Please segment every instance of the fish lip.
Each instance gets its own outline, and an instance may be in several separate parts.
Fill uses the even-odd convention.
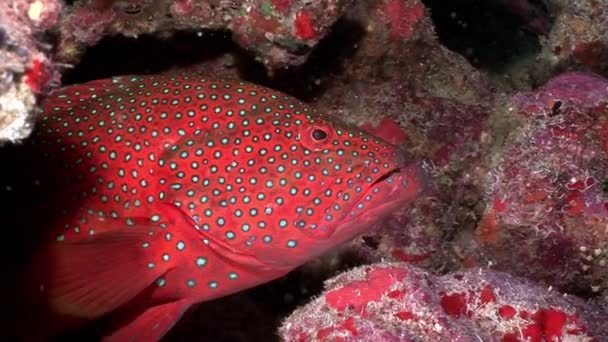
[[[337,244],[344,243],[364,233],[373,227],[377,227],[376,223],[380,222],[393,212],[402,208],[406,208],[408,204],[416,200],[426,188],[427,176],[423,165],[417,163],[406,166],[398,167],[393,170],[386,172],[387,178],[379,177],[379,180],[365,192],[345,214],[337,225],[334,235],[332,235],[332,244]],[[365,198],[379,187],[383,187],[386,191],[367,202],[367,206],[361,209],[357,208],[360,203],[366,203]],[[390,183],[387,179],[393,179]]]
[[[375,179],[372,183],[370,187],[370,189],[389,178],[393,175],[398,173],[402,170],[403,166],[401,167],[397,167],[384,173]]]
[[[421,191],[426,183],[426,173],[421,164],[403,165],[387,172],[382,175],[375,180],[372,185],[365,194],[366,195],[372,192],[377,188],[381,186],[389,187],[387,196],[391,197],[403,192],[408,192],[414,188],[417,192]]]
[[[387,171],[378,177],[373,181],[371,186],[368,192],[373,188],[387,179],[393,176],[400,177],[401,174],[408,174],[410,178],[418,181],[420,187],[420,191],[423,191],[429,188],[430,182],[430,173],[431,171],[427,161],[423,160],[418,162],[413,162],[407,163],[404,161],[399,162],[396,167],[392,169]]]
[[[410,154],[403,150],[399,148],[397,148],[393,155],[396,159],[394,168],[388,170],[378,176],[372,183],[370,187],[371,188],[381,183],[392,176],[399,173],[404,170],[406,170],[410,167],[412,158]],[[410,161],[410,163],[407,162]]]
[[[357,219],[365,215],[365,211],[376,211],[400,202],[407,202],[428,188],[428,171],[425,167],[424,163],[414,163],[407,165],[402,165],[386,172],[379,176],[372,184],[352,206],[347,212],[347,216],[343,218],[344,222],[348,222],[353,219]],[[381,195],[382,199],[376,199],[371,202],[372,206],[361,212],[352,216],[351,213],[357,211],[357,207],[360,203],[364,203],[366,197],[376,191],[380,187],[384,187],[386,191]]]

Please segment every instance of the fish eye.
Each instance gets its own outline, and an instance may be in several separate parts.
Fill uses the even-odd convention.
[[[312,131],[311,135],[314,140],[319,141],[323,140],[327,138],[327,132],[322,129],[318,128],[317,128]]]
[[[298,135],[300,144],[307,149],[314,151],[319,151],[327,147],[329,142],[331,142],[335,134],[334,130],[330,124],[316,119],[315,121],[307,122],[300,126]]]

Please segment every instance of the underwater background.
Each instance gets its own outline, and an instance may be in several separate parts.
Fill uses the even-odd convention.
[[[0,149],[10,151],[27,142],[38,122],[38,106],[58,88],[121,75],[189,74],[209,79],[238,79],[283,92],[403,149],[409,161],[422,163],[428,174],[428,188],[412,203],[368,228],[367,232],[269,283],[192,307],[163,338],[168,341],[608,341],[608,155],[608,2],[604,0],[358,0],[7,0],[0,9]],[[14,231],[11,221],[36,216],[29,207],[15,208],[4,201],[2,256],[7,261],[8,279],[12,279],[36,245],[45,243],[35,234],[45,229],[42,224],[27,231]],[[79,338],[94,341],[105,333],[108,322],[102,318],[83,328],[53,337],[53,342]],[[22,171],[4,159],[0,191],[11,192]],[[15,327],[9,319],[0,328],[9,340],[20,339],[19,329],[36,330],[36,326]],[[18,283],[2,284],[3,300],[9,301]],[[31,194],[21,192],[18,197],[26,201]]]

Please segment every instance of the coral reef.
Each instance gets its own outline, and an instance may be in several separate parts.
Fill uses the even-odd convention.
[[[586,0],[553,0],[548,2],[555,17],[551,30],[542,41],[543,47],[540,70],[550,70],[554,73],[572,69],[591,71],[606,75],[608,71],[608,8],[602,1]]]
[[[490,146],[488,118],[496,94],[488,79],[461,56],[443,47],[435,35],[428,12],[419,0],[395,0],[391,1],[362,1],[346,14],[348,19],[369,29],[357,43],[357,48],[343,63],[343,74],[319,81],[325,85],[325,92],[314,100],[318,106],[328,108],[330,113],[343,118],[389,141],[400,144],[408,153],[426,160],[432,175],[432,181],[427,197],[414,203],[413,207],[395,213],[389,223],[381,226],[377,231],[353,242],[352,246],[370,261],[388,259],[421,263],[439,269],[445,262],[442,255],[435,257],[444,239],[465,224],[474,226],[476,218],[471,209],[481,197],[480,191],[475,189],[470,171],[487,152]],[[395,15],[397,9],[405,11],[408,15]],[[391,34],[397,26],[400,34]]]
[[[62,6],[59,0],[38,0],[34,1],[20,0],[8,0],[0,6],[0,144],[9,141],[14,142],[25,138],[30,134],[32,127],[31,119],[36,103],[36,96],[48,90],[57,80],[58,74],[50,58],[52,46],[40,36],[58,26],[59,17]]]
[[[521,0],[499,0],[495,1],[520,18],[525,28],[538,36],[541,49],[535,54],[523,61],[518,61],[508,72],[514,77],[523,79],[525,83],[541,84],[557,74],[571,70],[589,71],[604,75],[608,73],[608,9],[603,1],[587,0],[547,0],[543,1]]]
[[[372,242],[373,248],[363,248],[362,251],[370,254],[373,260],[389,259],[413,262],[429,261],[424,264],[439,269],[446,263],[441,244],[455,232],[474,227],[478,216],[481,212],[477,205],[481,197],[481,190],[475,184],[476,178],[474,172],[491,148],[490,129],[488,121],[490,108],[480,105],[469,105],[453,100],[426,94],[418,97],[402,97],[404,111],[396,117],[408,139],[403,145],[406,149],[417,156],[426,160],[432,176],[431,186],[425,198],[414,203],[413,207],[396,212],[391,222],[382,226],[374,235],[370,234],[362,241],[364,246]],[[384,132],[390,132],[387,120],[383,123]]]
[[[301,64],[320,39],[324,37],[329,27],[340,17],[350,4],[350,0],[327,0],[311,2],[295,0],[200,1],[192,0],[136,1],[93,0],[81,0],[69,8],[65,17],[61,24],[61,37],[59,45],[61,60],[73,62],[77,61],[86,47],[94,45],[104,36],[118,34],[136,38],[144,34],[154,34],[167,37],[177,30],[187,30],[198,31],[206,29],[221,30],[230,30],[236,43],[241,47],[250,51],[270,69]]]
[[[331,43],[340,42],[340,47],[320,45],[321,51],[313,55],[302,71],[295,74],[280,75],[274,79],[266,80],[266,84],[303,98],[307,98],[316,105],[326,109],[332,115],[342,118],[394,143],[402,145],[407,151],[432,162],[437,177],[447,174],[460,174],[464,167],[481,156],[481,143],[485,135],[487,117],[495,94],[493,88],[485,75],[471,66],[464,57],[443,47],[435,35],[429,14],[422,2],[415,0],[367,0],[357,2],[348,10],[330,38]],[[235,77],[238,70],[225,68],[223,58],[218,61],[209,61],[198,71],[210,76]],[[340,65],[330,65],[341,72],[334,73],[324,70],[330,62]],[[445,215],[445,208],[436,210],[437,218]],[[454,175],[449,184],[455,184]],[[448,192],[443,189],[437,195]],[[397,220],[404,220],[400,214]],[[300,82],[292,82],[295,77]]]
[[[389,43],[376,57],[379,48],[366,48],[384,39],[372,29],[359,43],[359,48],[345,64],[346,72],[327,86],[327,91],[317,101],[339,115],[388,140],[402,144],[407,151],[427,160],[433,172],[431,191],[411,208],[395,214],[394,218],[375,233],[353,242],[352,247],[368,257],[368,261],[397,260],[417,263],[436,271],[474,266],[489,265],[508,272],[545,281],[549,284],[584,295],[594,295],[604,292],[607,282],[605,221],[603,214],[605,171],[608,157],[603,146],[607,82],[593,75],[563,74],[536,92],[518,94],[512,101],[509,94],[501,94],[477,71],[441,46],[434,35],[423,10],[416,21],[410,21],[418,34]],[[543,198],[532,199],[530,186],[546,190]],[[592,214],[574,216],[566,211],[571,208]],[[531,19],[537,12],[529,8],[524,11]],[[506,212],[501,201],[500,197],[512,206]],[[542,183],[528,184],[544,178]],[[407,1],[407,6],[413,6],[414,1]]]
[[[573,291],[582,291],[608,294],[608,233],[606,229],[608,214],[608,200],[605,184],[608,177],[608,80],[595,75],[581,72],[569,72],[556,77],[535,91],[516,94],[509,106],[522,122],[521,126],[513,132],[500,153],[492,155],[487,164],[494,168],[481,176],[487,209],[475,232],[475,239],[480,249],[481,259],[511,273],[544,280],[549,284]]]
[[[608,339],[608,329],[603,319],[608,313],[606,306],[587,303],[575,297],[566,296],[504,273],[473,269],[438,277],[429,274],[422,270],[403,263],[385,263],[358,267],[326,281],[326,289],[317,299],[298,309],[285,319],[279,331],[284,341],[492,341],[514,342],[519,341],[553,341],[557,340],[598,341]]]

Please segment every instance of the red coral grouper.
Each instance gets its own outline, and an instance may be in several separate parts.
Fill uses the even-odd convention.
[[[413,200],[422,189],[420,166],[402,166],[403,158],[397,148],[344,123],[336,122],[286,95],[252,84],[199,79],[182,76],[121,76],[63,88],[45,100],[36,131],[26,145],[45,166],[35,180],[42,202],[38,214],[51,234],[33,259],[28,277],[35,298],[57,317],[89,320],[129,309],[130,319],[121,321],[104,341],[158,341],[193,304],[234,293],[280,277],[308,260],[364,232],[373,223]]]

